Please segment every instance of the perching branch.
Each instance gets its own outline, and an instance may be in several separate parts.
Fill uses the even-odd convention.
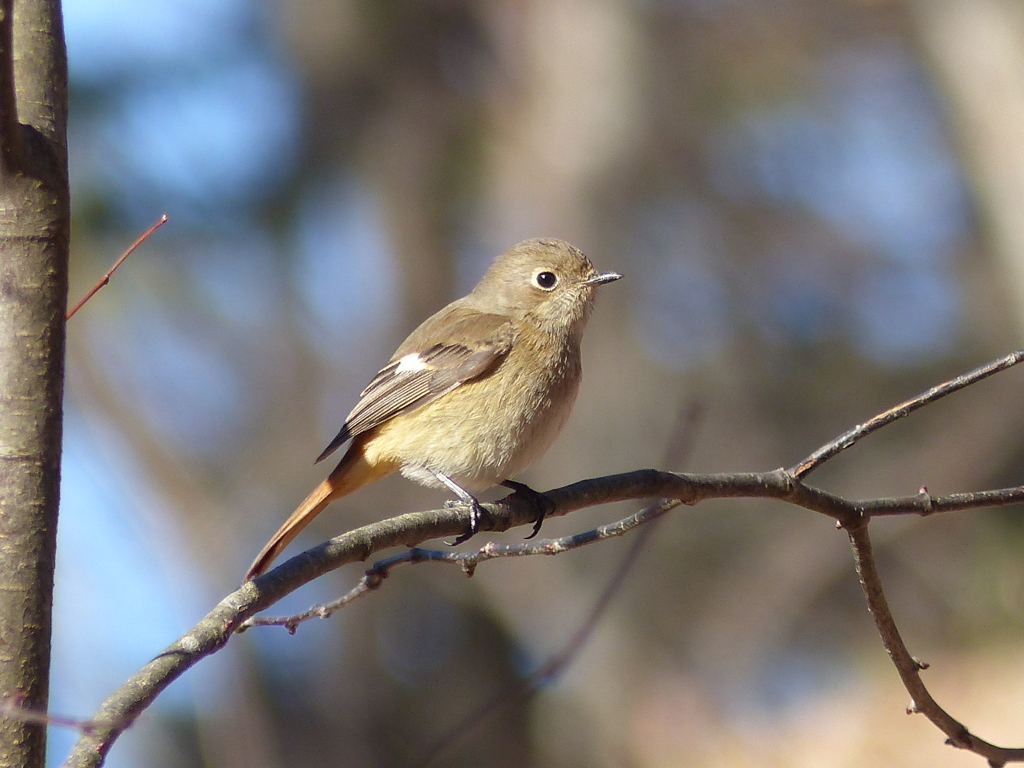
[[[314,618],[327,618],[356,599],[378,589],[397,566],[429,562],[451,563],[457,566],[470,578],[479,564],[493,559],[539,555],[556,555],[614,537],[623,535],[679,506],[682,502],[676,499],[665,499],[621,520],[581,533],[555,539],[544,539],[514,544],[487,543],[475,551],[461,552],[413,547],[375,563],[368,569],[355,587],[340,598],[323,605],[315,605],[301,613],[286,617],[251,617],[238,628],[238,632],[256,626],[282,626],[293,635],[299,624]]]
[[[671,506],[718,498],[772,498],[829,516],[849,532],[867,600],[887,648],[919,710],[950,736],[951,743],[989,758],[994,766],[1010,760],[1024,760],[1024,750],[998,748],[973,736],[933,702],[920,680],[919,667],[900,640],[877,575],[866,530],[872,515],[929,514],[1009,505],[1024,501],[1024,487],[931,497],[925,489],[911,497],[848,500],[804,483],[800,477],[839,453],[861,437],[949,393],[1024,360],[1023,350],[933,389],[877,417],[827,444],[792,469],[755,473],[677,474],[648,469],[586,480],[544,493],[552,502],[551,517],[610,502],[657,497],[673,500],[606,526],[561,540],[505,545],[489,544],[472,553],[432,553],[418,549],[383,560],[366,574],[369,581],[341,600],[350,600],[375,586],[401,562],[447,561],[471,571],[478,563],[498,557],[552,554],[619,535],[663,514]],[[454,507],[407,514],[355,529],[300,554],[228,595],[201,621],[112,694],[99,709],[64,765],[69,766],[99,766],[115,740],[169,684],[195,663],[225,646],[233,633],[251,625],[248,619],[308,582],[347,563],[366,560],[374,554],[396,546],[415,547],[423,541],[464,533],[469,519],[468,507]],[[531,503],[514,495],[486,506],[488,516],[483,527],[496,532],[533,524],[536,511]]]

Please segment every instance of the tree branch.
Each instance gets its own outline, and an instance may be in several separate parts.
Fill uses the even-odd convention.
[[[468,577],[472,577],[478,564],[494,559],[540,555],[552,556],[627,533],[637,527],[660,517],[683,502],[675,499],[665,499],[621,520],[581,533],[555,539],[544,539],[514,544],[487,543],[475,551],[434,550],[414,547],[376,562],[365,573],[356,586],[343,596],[327,604],[315,605],[299,614],[285,617],[252,617],[238,627],[239,632],[255,626],[282,626],[293,635],[300,623],[316,618],[327,618],[356,599],[378,589],[397,566],[431,562],[439,562],[458,565]]]
[[[826,461],[854,444],[864,437],[930,403],[940,399],[992,375],[1024,361],[1024,350],[1018,350],[981,367],[936,386],[921,394],[874,417],[868,421],[849,430],[820,448],[789,470],[797,478],[803,478]]]
[[[868,530],[868,520],[863,520],[847,529],[853,550],[857,572],[871,613],[883,643],[904,685],[913,700],[907,714],[922,713],[948,737],[946,744],[973,752],[987,758],[992,768],[997,768],[1011,761],[1024,761],[1024,748],[1005,748],[994,745],[970,733],[966,727],[947,713],[933,698],[923,683],[920,673],[927,666],[911,655],[903,641],[890,611],[874,561]]]
[[[865,594],[884,643],[914,701],[915,710],[925,714],[950,737],[950,743],[988,757],[993,766],[1024,758],[1024,749],[999,748],[974,736],[936,704],[920,681],[921,665],[912,658],[898,635],[875,566],[866,529],[872,515],[926,514],[1000,506],[1024,502],[1024,487],[931,497],[925,488],[913,496],[852,501],[808,485],[799,479],[857,440],[927,404],[1024,359],[1022,350],[932,389],[835,439],[789,470],[754,473],[676,474],[649,469],[585,480],[544,493],[553,505],[548,516],[561,516],[583,508],[611,502],[659,497],[666,500],[620,521],[566,539],[509,545],[488,544],[473,553],[443,553],[417,549],[386,559],[368,571],[364,582],[343,599],[343,604],[376,587],[400,563],[440,560],[455,563],[470,573],[477,563],[498,557],[553,554],[621,534],[660,516],[675,506],[719,498],[763,498],[779,500],[832,517],[848,531]],[[252,616],[308,582],[345,564],[368,559],[375,553],[396,546],[414,547],[423,541],[460,534],[468,525],[470,510],[462,505],[441,509],[407,514],[355,529],[296,556],[227,596],[199,623],[114,692],[101,706],[65,763],[66,767],[99,766],[115,740],[163,690],[193,664],[222,648],[234,633],[258,622],[248,622]],[[532,524],[537,513],[531,502],[513,495],[485,506],[488,514],[481,523],[486,530],[501,531]]]
[[[206,617],[114,692],[92,717],[93,731],[82,735],[65,764],[69,767],[99,766],[116,737],[171,683],[194,664],[223,647],[247,619],[312,580],[347,563],[364,561],[378,551],[397,546],[411,547],[425,540],[453,536],[465,531],[469,520],[469,508],[461,506],[406,514],[353,530],[297,555],[224,598]],[[586,480],[544,493],[555,503],[549,516],[561,516],[576,510],[605,503],[655,497],[672,498],[689,505],[715,498],[766,498],[782,500],[835,518],[849,529],[880,508],[888,514],[920,514],[938,510],[966,508],[963,497],[976,496],[980,506],[998,506],[1015,502],[1024,495],[1024,488],[1014,489],[1017,495],[960,494],[954,502],[951,497],[928,497],[925,505],[919,497],[849,501],[797,481],[783,469],[762,473],[706,474],[675,474],[650,470],[638,471]],[[510,498],[484,506],[488,513],[487,530],[501,531],[534,524],[535,510],[527,501]],[[592,531],[581,535],[587,542],[600,540]],[[630,517],[611,526],[630,527]],[[500,545],[493,545],[493,552],[501,552]]]

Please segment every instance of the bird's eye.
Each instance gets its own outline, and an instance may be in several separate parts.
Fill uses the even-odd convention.
[[[550,291],[556,286],[558,279],[555,273],[545,270],[537,272],[534,276],[533,281],[536,287],[546,291]]]

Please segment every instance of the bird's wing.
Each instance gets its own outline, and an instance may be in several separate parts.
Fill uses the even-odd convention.
[[[508,317],[467,311],[450,306],[425,322],[406,340],[389,363],[378,373],[364,390],[339,433],[316,461],[326,458],[347,440],[376,427],[397,415],[419,408],[451,391],[462,384],[486,374],[507,354],[515,338],[515,329]]]

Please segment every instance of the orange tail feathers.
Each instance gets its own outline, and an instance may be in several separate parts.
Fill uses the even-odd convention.
[[[278,555],[315,517],[333,501],[346,495],[395,471],[398,465],[382,460],[372,464],[365,459],[361,440],[352,445],[337,466],[323,482],[319,484],[287,519],[259,553],[250,567],[245,579],[249,581],[263,574]]]

